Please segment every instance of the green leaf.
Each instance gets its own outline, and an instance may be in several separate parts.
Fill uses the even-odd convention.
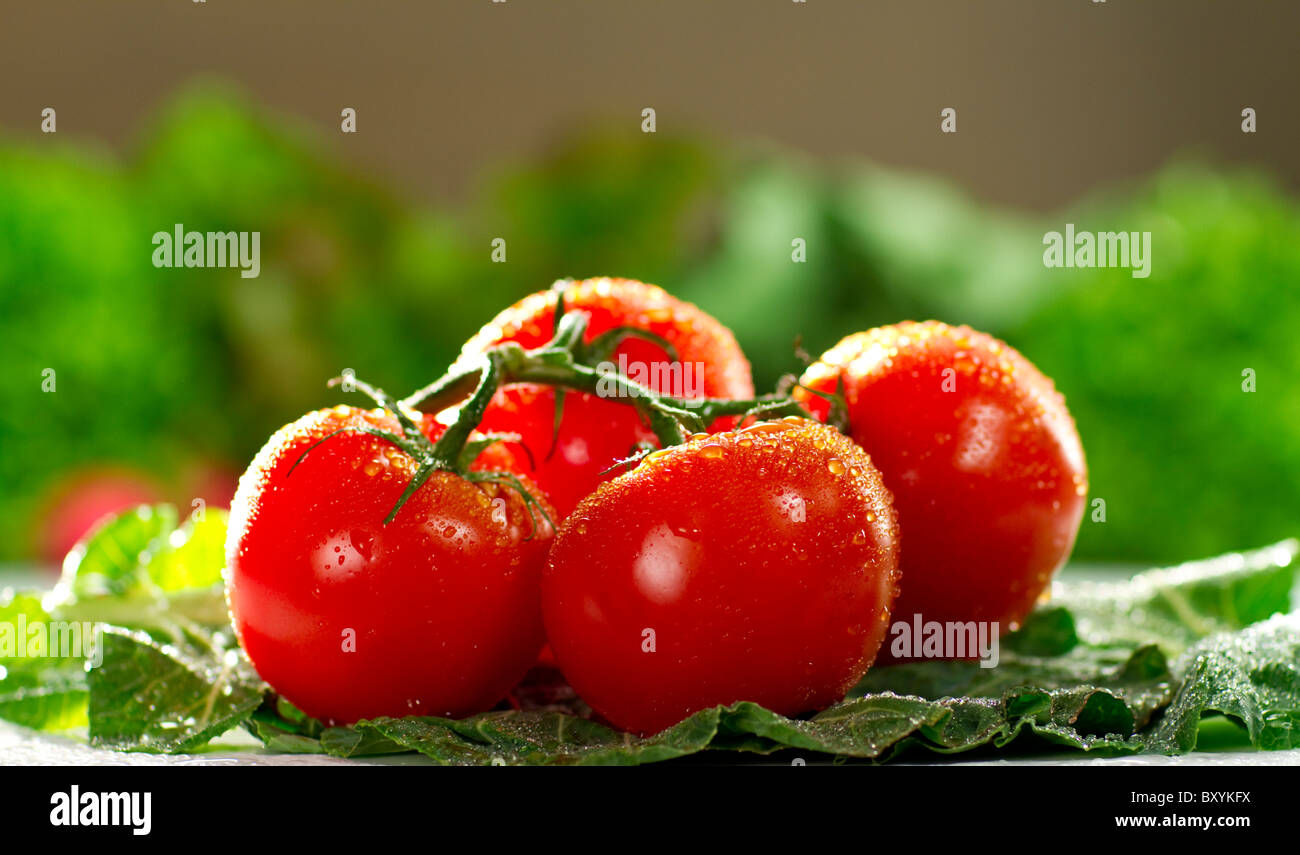
[[[1274,617],[1238,633],[1224,634],[1209,638],[1187,650],[1177,668],[1187,677],[1149,739],[1150,750],[1166,753],[1183,753],[1196,748],[1200,719],[1208,713],[1222,713],[1244,724],[1253,745],[1265,749],[1287,749],[1300,747],[1300,611]]]
[[[1027,731],[1056,744],[1111,753],[1133,753],[1141,747],[1130,739],[1134,718],[1124,701],[1100,689],[1055,692],[1011,691],[1005,699],[947,699],[940,701],[883,693],[842,702],[810,719],[789,719],[748,701],[704,710],[649,738],[636,737],[571,714],[547,710],[491,712],[460,720],[427,717],[383,718],[325,731],[320,743],[329,753],[345,757],[402,750],[416,751],[442,765],[635,765],[679,758],[709,750],[764,755],[791,750],[842,758],[886,759],[914,746],[948,754],[988,745],[1005,746]]]
[[[255,716],[246,722],[250,732],[260,739],[268,750],[279,753],[302,754],[316,754],[325,753],[319,739],[282,729],[272,722]]]
[[[143,505],[112,518],[98,527],[85,539],[77,544],[65,559],[63,571],[65,584],[74,597],[122,596],[142,585],[144,576],[142,571],[151,552],[159,549],[176,526],[176,510],[168,505],[149,506]]]
[[[1061,656],[1044,658],[1022,656],[1010,650],[1003,652],[998,668],[984,669],[977,662],[941,661],[904,664],[872,670],[851,693],[851,697],[891,691],[937,700],[947,698],[1003,698],[1016,691],[1037,690],[1053,693],[1069,690],[1101,691],[1125,704],[1128,710],[1129,725],[1119,731],[1128,734],[1148,723],[1155,712],[1169,702],[1177,689],[1177,682],[1160,647],[1145,645],[1129,653],[1113,648],[1078,647]]]
[[[209,510],[197,519],[192,516],[178,527],[175,509],[167,505],[141,506],[107,521],[71,552],[65,562],[63,581],[52,598],[51,615],[62,620],[100,622],[123,627],[146,630],[165,638],[179,639],[186,629],[195,625],[212,628],[227,627],[229,621],[222,578],[228,514],[221,510]]]
[[[0,670],[0,688],[7,676],[24,672],[30,673],[42,670],[50,666],[43,641],[38,644],[29,643],[32,628],[43,627],[50,619],[38,592],[20,591],[10,588],[0,590]]]
[[[176,509],[169,505],[144,505],[120,514],[101,525],[70,552],[64,564],[63,585],[72,598],[83,600],[110,597],[158,596],[221,584],[228,513],[218,509],[207,510],[198,520],[191,516],[178,526]]]
[[[97,623],[151,631],[156,638],[181,644],[205,634],[203,628],[226,626],[228,618],[221,581],[227,514],[216,510],[177,526],[174,508],[162,505],[137,507],[107,521],[74,548],[65,562],[63,583],[54,594],[7,591],[0,593],[0,717],[38,729],[57,730],[88,724],[95,715],[94,702],[110,688],[112,679],[129,677],[110,659],[86,675],[87,663],[99,664],[99,657],[89,657]],[[110,639],[109,649],[97,653],[119,655],[122,646]],[[167,715],[166,705],[150,712]],[[17,646],[19,633],[25,644]]]
[[[443,765],[632,765],[690,755],[706,748],[718,729],[719,709],[703,711],[650,738],[642,739],[621,733],[587,719],[552,711],[512,711],[488,713],[461,720],[424,717],[384,718],[358,723],[354,729],[371,738],[382,737],[393,745],[419,752]]]
[[[1201,639],[1222,632],[1237,630],[1291,609],[1291,593],[1296,581],[1295,560],[1300,544],[1294,539],[1257,550],[1228,554],[1167,569],[1151,570],[1119,583],[1057,583],[1053,588],[1053,604],[1066,609],[1073,616],[1079,638],[1088,644],[1113,646],[1156,643],[1172,656]]]
[[[107,627],[102,634],[103,663],[89,672],[89,731],[93,745],[129,751],[178,752],[192,750],[247,719],[262,704],[265,688],[238,649],[226,649],[220,635],[192,639],[184,645],[162,645],[145,634]]]
[[[219,509],[208,509],[199,519],[189,518],[184,525],[169,532],[164,546],[150,554],[147,566],[148,577],[158,589],[166,593],[221,585],[225,558],[225,544],[229,512]]]
[[[1074,615],[1067,609],[1057,604],[1039,608],[1028,616],[1019,630],[1001,640],[1002,648],[1027,656],[1046,657],[1064,654],[1073,649],[1079,642]]]
[[[79,666],[75,669],[52,670],[43,674],[39,680],[29,675],[12,675],[0,681],[0,718],[38,730],[58,731],[85,726],[88,695],[84,671]]]
[[[342,727],[326,728],[320,736],[320,745],[325,752],[335,756],[344,757],[375,755],[410,752],[411,748],[393,741],[379,732],[366,728]]]
[[[85,725],[87,697],[83,659],[93,641],[93,632],[85,625],[76,627],[55,625],[43,606],[40,593],[0,590],[0,718],[37,729],[62,730]],[[76,650],[64,650],[65,643]]]

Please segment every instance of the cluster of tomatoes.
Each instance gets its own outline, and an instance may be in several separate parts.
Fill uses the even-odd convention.
[[[995,622],[1009,630],[1031,609],[1072,547],[1086,495],[1085,461],[1073,422],[1051,382],[1013,349],[982,333],[935,323],[903,323],[848,336],[807,369],[780,418],[725,415],[669,444],[634,402],[545,382],[510,382],[475,393],[476,402],[421,414],[415,398],[370,409],[341,406],[307,415],[274,434],[242,478],[234,501],[227,550],[228,599],[236,631],[251,662],[272,688],[309,714],[335,724],[384,715],[462,716],[490,709],[510,692],[547,646],[568,682],[602,719],[627,731],[653,733],[704,707],[748,699],[790,716],[824,707],[842,698],[876,659],[893,619]],[[563,282],[509,307],[466,344],[458,366],[473,367],[503,347],[542,348],[556,335],[557,307],[585,316],[584,342],[608,342],[606,360],[619,365],[692,365],[699,381],[690,392],[646,385],[684,408],[683,397],[743,400],[754,396],[748,363],[730,331],[696,307],[635,280]],[[650,371],[665,384],[682,374]]]

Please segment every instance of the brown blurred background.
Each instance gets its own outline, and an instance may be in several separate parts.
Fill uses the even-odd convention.
[[[234,0],[105,3],[47,0],[37,3],[5,2],[0,20],[0,129],[36,138],[41,108],[56,106],[60,133],[125,146],[180,82],[209,73],[238,83],[259,100],[330,132],[353,164],[399,184],[416,199],[454,201],[471,192],[485,165],[528,156],[575,124],[597,117],[638,127],[643,106],[656,108],[660,131],[766,138],[823,157],[862,157],[948,176],[984,200],[1036,209],[1059,207],[1100,182],[1142,175],[1176,151],[1203,148],[1225,159],[1267,164],[1293,189],[1300,184],[1297,52],[1300,4],[1279,0],[1216,3],[1205,0],[1036,0],[879,2],[760,0],[601,2],[597,0],[467,0],[422,4],[378,0],[364,3]],[[360,132],[346,139],[337,133],[341,107],[357,108]],[[938,133],[939,110],[957,107],[960,131],[954,137]],[[1239,126],[1244,105],[1258,110],[1260,133],[1244,136]]]

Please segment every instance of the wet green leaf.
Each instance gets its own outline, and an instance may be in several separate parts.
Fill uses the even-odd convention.
[[[1184,683],[1148,739],[1149,749],[1166,753],[1183,753],[1196,748],[1199,722],[1208,713],[1222,713],[1244,724],[1253,745],[1266,749],[1300,748],[1300,611],[1258,623],[1239,633],[1221,634],[1200,642],[1186,652],[1176,668],[1185,676]]]
[[[102,634],[103,664],[89,672],[89,723],[91,744],[125,751],[181,752],[197,748],[245,720],[262,703],[265,687],[238,649],[227,649],[216,635],[179,645],[162,645],[144,633],[108,628]]]

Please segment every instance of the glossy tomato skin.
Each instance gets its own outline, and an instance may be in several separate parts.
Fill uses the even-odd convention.
[[[435,473],[385,526],[383,521],[409,482],[415,464],[379,438],[357,433],[340,434],[317,446],[290,475],[288,470],[311,445],[340,427],[368,425],[396,432],[396,421],[386,413],[339,407],[310,414],[274,434],[242,477],[232,508],[227,547],[227,594],[235,631],[256,670],[276,691],[310,715],[334,724],[383,715],[462,716],[492,708],[527,670],[543,643],[538,584],[552,532],[539,516],[536,534],[523,500],[514,489],[470,482],[450,472]],[[476,466],[497,468],[513,459],[490,448]],[[427,417],[424,428],[432,435],[442,430]]]
[[[616,327],[631,326],[651,332],[673,344],[681,361],[675,372],[664,348],[644,340],[628,339],[611,355],[611,362],[655,391],[680,397],[750,398],[754,394],[749,364],[729,330],[698,307],[676,299],[658,287],[633,280],[600,278],[568,283],[562,288],[567,309],[585,311],[590,317],[586,340]],[[532,457],[519,452],[519,465],[526,468],[564,517],[600,483],[619,474],[605,472],[618,460],[628,457],[638,443],[655,442],[655,437],[627,403],[579,393],[567,393],[558,444],[552,454],[554,391],[547,387],[516,385],[499,390],[479,427],[483,431],[515,432],[522,436]],[[492,346],[509,340],[529,349],[547,343],[554,333],[555,291],[535,292],[499,314],[464,346],[461,366]]]
[[[792,420],[698,438],[656,454],[585,499],[560,529],[542,584],[547,633],[561,669],[582,698],[613,725],[646,735],[710,706],[749,699],[786,715],[819,709],[839,700],[864,675],[884,638],[897,582],[898,534],[890,497],[868,456],[844,436],[816,422]]]
[[[907,322],[848,336],[808,369],[801,383],[816,390],[832,391],[843,377],[852,438],[872,455],[894,497],[905,545],[901,591],[894,615],[904,621],[919,613],[927,621],[997,621],[1001,633],[1015,628],[1045,591],[1053,574],[1068,559],[1081,519],[1087,491],[1086,465],[1079,436],[1062,397],[1047,378],[1013,348],[983,333],[933,322]],[[824,418],[829,405],[802,392],[808,407]]]

